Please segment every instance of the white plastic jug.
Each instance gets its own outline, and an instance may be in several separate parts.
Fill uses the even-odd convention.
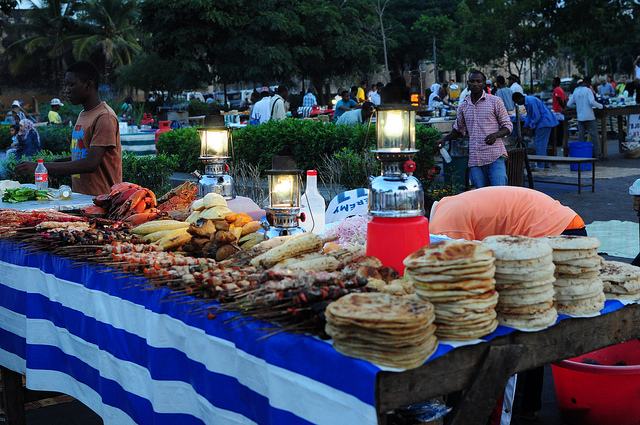
[[[325,223],[325,200],[318,190],[317,185],[317,170],[308,170],[307,173],[305,193],[301,197],[301,211],[305,216],[305,221],[301,222],[300,226],[307,231],[311,231],[316,234],[320,234],[324,231]]]

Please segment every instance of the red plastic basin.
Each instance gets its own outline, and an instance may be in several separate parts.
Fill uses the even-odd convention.
[[[640,343],[637,339],[628,342],[599,350],[553,364],[552,368],[558,404],[564,421],[573,425],[640,425]],[[593,359],[602,365],[580,363],[583,358]],[[612,366],[619,361],[625,361],[628,366]]]

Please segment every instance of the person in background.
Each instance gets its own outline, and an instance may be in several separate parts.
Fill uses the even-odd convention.
[[[51,104],[51,109],[48,114],[48,121],[50,125],[64,125],[68,124],[72,119],[68,118],[63,121],[60,116],[58,112],[64,104],[57,98],[51,100],[50,106]]]
[[[436,82],[430,86],[430,90],[431,94],[436,93],[436,94],[439,93],[439,90],[441,86],[439,83]]]
[[[349,97],[349,92],[343,90],[341,94],[341,99],[337,103],[334,112],[333,117],[336,121],[340,116],[346,112],[357,108],[357,102]]]
[[[313,88],[309,88],[306,95],[303,97],[302,106],[303,107],[312,107],[318,105],[316,97],[313,92]]]
[[[446,86],[444,85],[439,88],[439,93],[432,93],[429,97],[427,110],[432,111],[437,108],[441,107],[444,105],[451,107],[453,107],[447,98],[447,93]]]
[[[506,82],[503,76],[500,75],[496,77],[496,85],[498,89],[496,94],[503,102],[508,113],[509,113],[515,110],[513,99],[512,101],[513,92],[510,87],[506,87]]]
[[[613,79],[612,75],[607,75],[606,77],[606,81],[613,87],[615,93],[616,84],[613,80]]]
[[[16,157],[20,158],[23,156],[32,157],[40,148],[40,140],[39,135],[32,121],[28,119],[24,119],[19,122],[20,129],[18,133],[18,144],[15,153]]]
[[[254,89],[251,94],[250,97],[250,111],[249,115],[250,119],[250,124],[252,125],[256,125],[260,123],[257,121],[252,121],[254,116],[254,110],[257,103],[261,98],[260,93],[256,90]],[[207,104],[208,102],[209,98],[208,100],[207,98]]]
[[[19,124],[20,121],[26,119],[26,115],[24,110],[21,106],[21,102],[15,99],[12,103],[11,111],[9,111],[7,115],[6,120],[12,124]]]
[[[603,100],[607,100],[611,97],[615,95],[615,92],[613,87],[610,83],[606,81],[604,77],[600,79],[600,84],[598,87],[598,94],[600,95],[600,99]]]
[[[284,120],[286,117],[287,108],[286,104],[289,99],[289,92],[287,86],[283,85],[280,85],[277,90],[277,94],[271,98],[269,106],[270,108],[270,120]]]
[[[597,128],[597,124],[593,108],[602,109],[603,105],[596,101],[591,86],[591,77],[585,76],[580,86],[574,92],[567,103],[567,108],[575,107],[577,112],[578,126],[578,141],[586,141],[586,132],[591,135],[593,142],[593,154],[595,158],[602,158],[602,153],[600,139]]]
[[[253,106],[253,110],[250,116],[250,121],[258,124],[262,124],[270,120],[270,102],[271,98],[268,86],[263,86],[260,91],[260,100]]]
[[[559,77],[554,77],[552,81],[553,88],[552,99],[552,108],[553,112],[562,113],[566,105],[566,95],[564,91],[561,87],[561,81]]]
[[[375,108],[372,102],[367,101],[363,103],[361,108],[345,112],[340,116],[336,122],[336,125],[346,125],[353,126],[357,124],[366,124],[372,115]]]
[[[369,93],[369,98],[371,102],[372,103],[376,106],[379,106],[381,103],[381,97],[379,91],[379,89],[383,87],[384,86],[382,82],[379,82],[372,86],[372,90]]]
[[[622,75],[621,80],[615,87],[616,94],[619,96],[623,96],[626,89],[627,81],[627,77]]]
[[[356,100],[358,103],[362,103],[366,100],[368,100],[368,96],[366,94],[366,89],[368,85],[368,83],[366,80],[362,80],[358,88],[356,94]]]
[[[350,97],[350,99],[354,100],[357,104],[358,103],[357,98],[357,94],[359,87],[357,86],[352,86],[349,93]]]
[[[112,186],[122,182],[122,154],[118,119],[115,113],[105,102],[101,101],[98,90],[100,79],[99,71],[93,63],[88,61],[80,61],[71,65],[67,70],[65,76],[65,90],[68,100],[75,105],[81,104],[83,107],[74,126],[70,149],[72,156],[44,164],[50,174],[72,175],[72,186],[73,192],[95,196],[109,193]],[[33,174],[37,164],[33,162],[21,162],[15,168],[16,174]]]
[[[501,138],[509,135],[512,131],[513,127],[503,102],[496,96],[484,92],[486,77],[482,71],[471,71],[468,80],[468,86],[470,94],[458,107],[458,113],[452,131],[437,141],[437,149],[443,148],[445,142],[461,138],[465,133],[469,132],[469,159],[470,175],[476,187],[495,186],[507,185],[507,177],[505,161],[507,153]]]
[[[524,91],[521,85],[520,84],[520,77],[514,74],[512,74],[506,79],[508,80],[510,89],[515,93],[517,92],[523,94],[524,96]]]
[[[525,119],[525,127],[535,131],[534,140],[536,155],[547,155],[547,147],[552,129],[557,126],[559,122],[544,102],[534,96],[524,96],[520,93],[514,93],[512,99],[518,105],[524,105],[527,112]],[[537,162],[537,170],[543,170],[549,168],[550,164],[543,162]]]
[[[12,124],[9,129],[11,137],[11,142],[10,146],[6,149],[6,154],[15,153],[17,150],[19,142],[18,138],[18,134],[20,130],[20,125],[18,124]]]

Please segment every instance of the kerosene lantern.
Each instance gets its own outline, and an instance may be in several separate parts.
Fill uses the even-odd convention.
[[[205,173],[202,175],[196,171],[192,174],[199,179],[198,184],[198,191],[199,197],[203,197],[209,193],[218,193],[227,200],[235,199],[236,193],[233,178],[227,174],[229,169],[227,162],[229,158],[228,154],[230,133],[226,127],[206,127],[197,130],[200,136],[201,148],[201,153],[199,159],[205,164]]]
[[[372,217],[368,224],[367,245],[367,255],[376,256],[387,266],[391,266],[402,274],[404,270],[403,261],[409,254],[430,243],[428,221],[424,215],[424,193],[420,181],[412,175],[415,168],[414,155],[419,151],[415,149],[415,107],[399,106],[378,106],[376,119],[377,135],[376,157],[382,164],[381,176],[371,177],[368,201],[368,213]]]
[[[279,236],[302,234],[306,231],[299,226],[298,220],[300,217],[300,190],[301,170],[296,169],[295,158],[288,156],[274,156],[272,160],[272,169],[264,171],[268,178],[269,194],[269,206],[265,208],[267,215],[267,221],[269,225],[265,232],[265,236],[267,239]]]

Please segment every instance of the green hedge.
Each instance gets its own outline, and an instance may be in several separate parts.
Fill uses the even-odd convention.
[[[327,124],[311,120],[286,119],[281,121],[272,121],[256,126],[250,126],[233,131],[233,153],[235,158],[259,167],[261,173],[270,168],[273,155],[287,151],[296,158],[298,168],[304,170],[320,168],[323,156],[339,154],[338,157],[347,159],[360,154],[363,149],[370,150],[375,148],[376,130],[374,124],[368,127],[364,125],[350,126]],[[200,143],[197,131],[193,128],[182,128],[161,134],[157,146],[159,152],[178,156],[178,171],[191,172],[196,169],[202,170],[202,164],[198,159],[200,152]],[[441,133],[436,129],[423,125],[416,125],[416,146],[420,151],[415,158],[417,165],[415,174],[427,187],[434,177],[434,170],[436,150],[434,142],[441,137]]]
[[[122,162],[123,174],[123,181],[134,183],[151,190],[159,197],[171,189],[170,179],[177,166],[177,157],[161,154],[154,156],[139,156],[130,152],[123,152]],[[66,152],[55,154],[49,151],[40,151],[31,158],[27,157],[17,158],[11,153],[4,161],[0,161],[0,169],[4,172],[0,176],[4,179],[16,180],[22,183],[34,183],[34,175],[30,174],[14,175],[14,169],[18,162],[25,161],[35,161],[39,158],[43,158],[45,162],[50,162],[57,158],[70,156],[70,153]],[[57,175],[49,174],[49,187],[56,188],[64,184],[71,186],[71,175]]]

